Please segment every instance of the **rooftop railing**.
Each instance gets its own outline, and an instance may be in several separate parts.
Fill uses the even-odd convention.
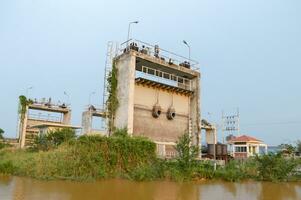
[[[136,71],[136,78],[143,78],[161,83],[172,86],[181,88],[187,90],[192,91],[192,84],[191,80],[178,76],[168,73],[155,69],[144,66],[143,65],[141,71],[137,70]]]
[[[29,119],[34,120],[38,120],[47,121],[51,122],[62,123],[62,117],[55,116],[49,115],[47,115],[39,113],[40,114],[29,114],[28,117]]]
[[[177,54],[161,48],[157,45],[153,45],[139,40],[134,39],[130,39],[121,44],[118,50],[118,55],[120,55],[130,49],[147,55],[152,56],[160,60],[170,64],[174,64],[197,71],[199,71],[199,63],[196,61]]]

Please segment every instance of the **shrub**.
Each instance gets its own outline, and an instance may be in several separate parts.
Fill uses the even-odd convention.
[[[15,168],[12,161],[0,161],[0,173],[3,174],[12,174],[15,170]]]
[[[257,161],[258,166],[259,178],[260,180],[275,181],[279,181],[288,180],[295,170],[297,166],[297,161],[292,158],[285,158],[280,154],[268,154],[266,155],[258,156],[258,154],[255,158],[256,163]]]
[[[0,128],[0,140],[3,139],[4,139],[3,134],[4,134],[4,130]]]
[[[190,173],[192,168],[195,164],[195,160],[198,154],[198,150],[196,146],[191,145],[191,142],[192,138],[188,135],[190,134],[185,133],[184,135],[180,136],[175,148],[178,154],[177,155],[176,159],[179,167],[182,171],[186,173]]]
[[[71,140],[75,138],[76,137],[75,132],[75,131],[69,128],[64,128],[62,129],[58,129],[54,131],[51,131],[46,134],[40,134],[35,137],[33,146],[33,150],[38,150],[47,151],[53,148],[57,148],[59,145],[63,143]]]
[[[124,137],[128,136],[127,129],[125,128],[123,129],[117,129],[113,132],[112,136],[119,137]]]

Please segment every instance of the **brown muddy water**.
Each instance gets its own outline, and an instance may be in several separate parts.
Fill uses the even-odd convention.
[[[95,199],[104,200],[110,199],[133,200],[174,200],[178,199],[193,200],[213,200],[218,199],[225,200],[234,199],[251,200],[255,199],[274,200],[301,200],[301,183],[279,183],[259,182],[247,181],[249,182],[234,183],[219,181],[187,182],[182,183],[163,181],[141,182],[136,182],[124,180],[105,180],[87,183],[66,181],[42,181],[26,178],[4,176],[0,176],[0,200],[46,200],[50,199],[75,200],[91,200]]]

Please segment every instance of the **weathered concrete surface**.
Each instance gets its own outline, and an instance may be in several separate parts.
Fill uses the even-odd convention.
[[[147,87],[139,85],[135,85],[135,86],[134,104],[143,106],[149,109],[152,109],[154,105],[158,102],[158,103],[161,107],[163,109],[161,110],[166,112],[170,106],[174,107],[176,111],[176,114],[187,115],[188,117],[189,111],[189,96],[174,93],[165,91],[161,89],[157,89],[149,87]]]
[[[166,62],[156,58],[150,58],[146,55],[140,55],[140,53],[135,51],[130,51],[122,54],[116,58],[116,65],[118,72],[118,78],[117,97],[119,101],[119,106],[115,115],[114,125],[118,128],[127,128],[130,134],[147,136],[156,142],[173,142],[177,141],[179,136],[187,132],[191,135],[193,139],[192,144],[200,146],[201,137],[200,114],[200,72],[178,66],[168,65]],[[168,92],[151,85],[147,86],[142,84],[135,83],[136,64],[145,65],[149,68],[155,67],[159,68],[160,66],[166,70],[171,74],[184,75],[192,81],[192,94],[180,94],[172,91]],[[157,103],[161,106],[162,110],[161,116],[155,119],[152,115],[153,106]],[[171,106],[175,109],[176,115],[173,120],[167,120],[166,113]],[[140,58],[136,63],[136,56]],[[149,62],[145,62],[140,59],[145,59]]]
[[[72,109],[59,107],[58,105],[47,105],[40,103],[33,103],[33,104],[26,106],[26,109],[24,114],[24,118],[23,120],[19,119],[19,125],[18,123],[19,131],[19,138],[20,148],[23,148],[32,144],[35,135],[39,134],[39,129],[33,127],[36,126],[41,125],[46,123],[49,125],[47,126],[64,124],[66,125],[70,125],[71,121],[71,110]],[[55,113],[61,113],[63,116],[62,120],[56,122],[50,121],[46,119],[41,119],[31,118],[29,114],[29,110],[34,110],[45,111]]]
[[[115,127],[120,128],[127,128],[129,134],[133,134],[133,122],[134,104],[134,100],[135,78],[135,57],[131,54],[127,53],[129,54],[123,54],[117,61],[116,59],[117,77],[118,81],[117,90],[117,96],[119,103],[119,105],[115,114],[115,118],[114,123]]]
[[[168,120],[166,116],[166,112],[162,112],[159,118],[154,118],[152,115],[152,110],[135,107],[134,114],[134,135],[139,135],[148,137],[154,141],[167,142],[176,142],[179,136],[183,135],[184,133],[188,131],[188,116],[177,115],[174,120]]]

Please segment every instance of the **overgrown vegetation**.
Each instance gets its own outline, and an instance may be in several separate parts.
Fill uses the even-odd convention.
[[[115,114],[119,104],[117,96],[117,87],[118,83],[117,76],[118,72],[116,66],[115,60],[113,60],[112,69],[107,80],[108,86],[107,84],[107,88],[109,95],[106,104],[108,113],[107,113],[109,120],[109,131],[110,133],[114,131],[114,124]]]
[[[279,154],[270,154],[263,156],[258,156],[243,162],[233,160],[223,167],[219,166],[215,171],[211,161],[203,161],[197,160],[197,148],[191,145],[191,138],[186,134],[180,137],[177,143],[176,148],[178,155],[176,159],[170,160],[160,159],[156,157],[156,145],[151,141],[142,137],[130,137],[125,129],[116,130],[111,138],[97,135],[75,137],[74,132],[63,128],[62,130],[54,132],[50,132],[45,136],[36,140],[36,145],[35,151],[21,150],[15,151],[6,149],[0,150],[0,173],[23,176],[28,176],[43,179],[61,179],[84,180],[94,180],[102,178],[123,178],[140,181],[147,180],[167,179],[179,181],[206,179],[222,179],[228,181],[237,181],[247,179],[251,179],[269,181],[295,181],[300,180],[301,174],[297,170],[301,163],[300,159],[287,158]]]
[[[48,150],[57,148],[59,145],[70,140],[75,139],[76,135],[74,130],[69,128],[62,128],[64,129],[59,129],[51,131],[46,134],[40,134],[35,137],[33,145],[32,150],[38,151],[42,150],[43,151],[48,151]]]
[[[0,152],[0,173],[24,176],[29,176],[44,179],[62,179],[89,180],[101,178],[117,177],[132,178],[134,179],[136,171],[146,167],[151,166],[156,159],[155,144],[147,139],[139,137],[120,136],[112,137],[103,137],[98,135],[90,136],[82,136],[76,139],[72,139],[71,134],[65,131],[50,132],[47,137],[43,137],[43,141],[38,143],[42,149],[37,148],[34,150],[43,150],[41,151],[16,151],[12,152],[7,150]],[[48,148],[50,143],[51,148]]]
[[[191,174],[193,170],[193,168],[196,164],[196,158],[198,154],[198,148],[197,150],[196,146],[192,146],[190,145],[192,138],[188,135],[190,134],[185,133],[184,135],[180,136],[175,148],[178,154],[178,155],[176,158],[178,166],[180,170],[181,171],[189,177]]]
[[[4,140],[4,130],[0,128],[0,149],[2,149],[6,147],[11,146],[7,144]]]
[[[254,158],[258,166],[257,168],[258,170],[258,177],[260,180],[271,181],[286,181],[295,176],[293,175],[297,175],[297,172],[295,171],[298,166],[298,160],[291,158],[285,158],[280,154],[269,154],[265,155],[259,156],[258,155]]]
[[[4,130],[0,128],[0,140],[3,139],[4,139],[3,133],[4,135]]]
[[[21,121],[23,121],[25,116],[26,110],[27,108],[26,107],[34,102],[30,99],[27,99],[26,96],[22,95],[20,96],[19,97],[19,109],[18,113],[19,111]]]

